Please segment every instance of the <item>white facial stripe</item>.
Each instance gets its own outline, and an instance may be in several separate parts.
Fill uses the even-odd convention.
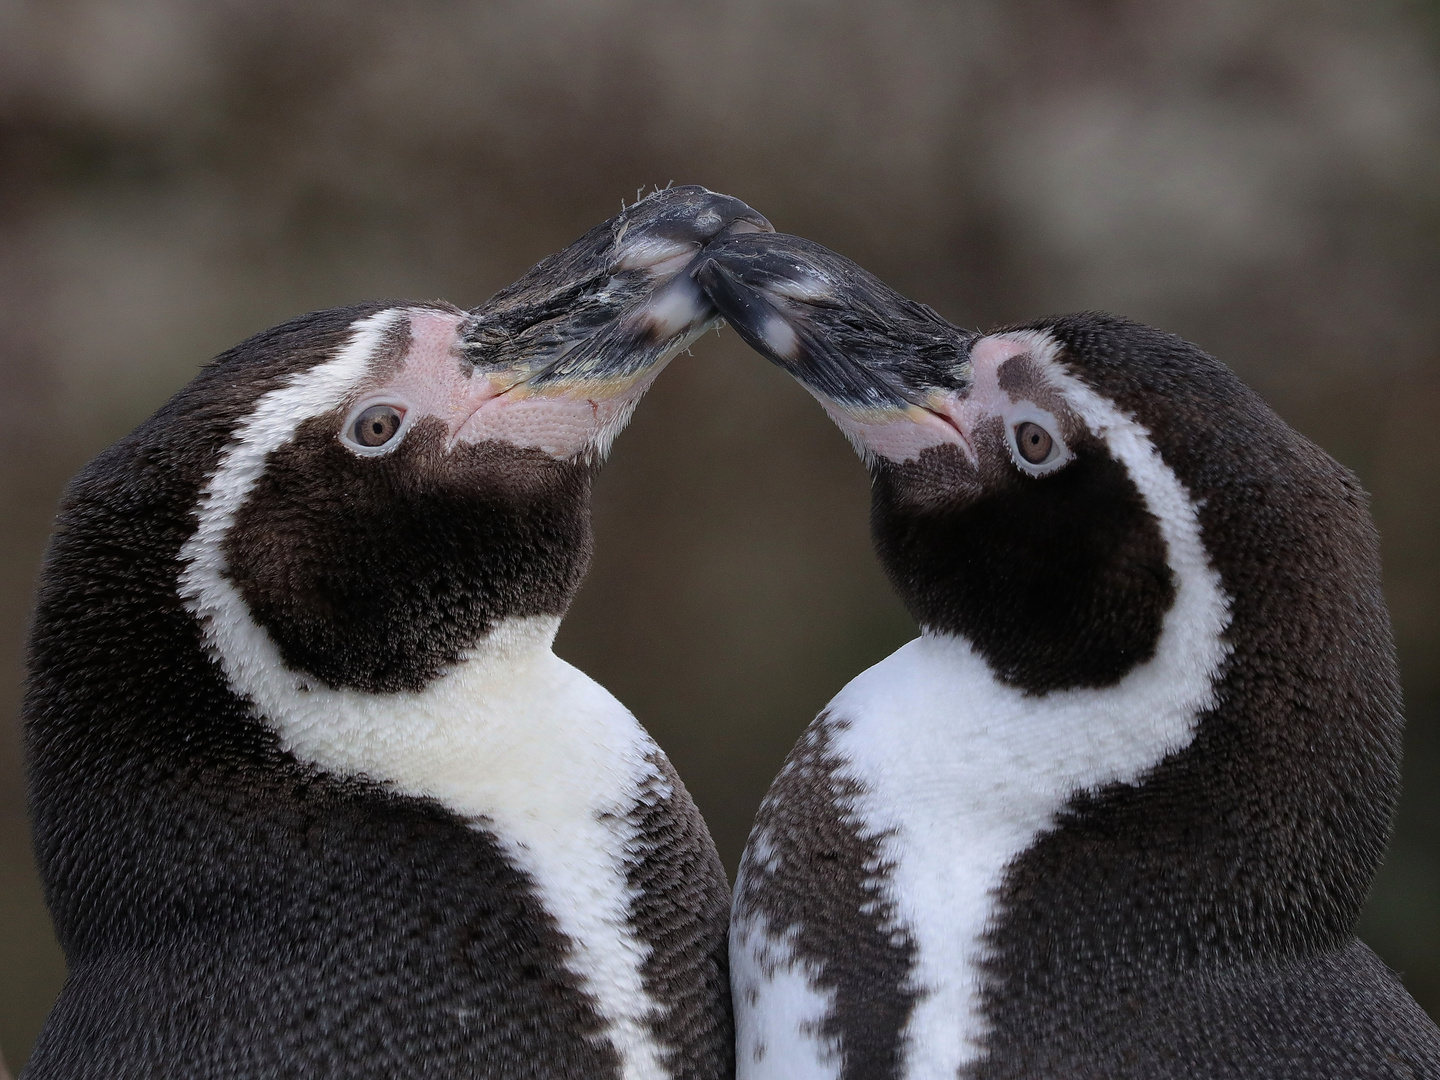
[[[667,1074],[648,1023],[664,1009],[645,992],[641,970],[649,948],[635,937],[627,921],[633,897],[625,871],[637,837],[627,815],[655,771],[649,759],[656,746],[619,701],[550,651],[559,618],[515,619],[495,629],[471,656],[421,691],[380,694],[330,689],[286,667],[273,640],[252,618],[237,589],[226,576],[224,537],[264,469],[268,454],[289,442],[304,419],[332,410],[366,380],[375,351],[402,312],[389,310],[355,323],[351,339],[336,356],[263,396],[237,429],[196,504],[197,530],[181,549],[180,597],[201,624],[204,639],[235,692],[245,697],[295,757],[338,775],[371,777],[404,794],[436,799],[460,815],[494,831],[511,859],[534,880],[542,902],[574,945],[567,964],[593,999],[622,1062],[625,1080],[657,1080]]]
[[[222,657],[233,653],[242,667],[248,664],[255,648],[245,627],[254,627],[239,593],[224,575],[223,541],[237,514],[263,472],[268,454],[291,441],[303,421],[326,412],[345,400],[368,373],[371,359],[401,314],[391,308],[354,323],[351,338],[334,358],[296,375],[283,386],[260,397],[250,415],[237,426],[196,506],[197,529],[180,550],[179,596],[199,620],[211,644]],[[239,681],[228,670],[235,685],[257,679],[262,673],[245,667]]]
[[[989,339],[1011,356],[1029,352],[1073,408],[1125,468],[1159,523],[1178,590],[1153,657],[1111,688],[1062,690],[1035,698],[998,681],[982,657],[963,639],[927,633],[853,680],[827,708],[850,725],[833,729],[833,750],[847,762],[845,771],[867,789],[853,809],[869,836],[878,837],[893,871],[879,882],[918,946],[914,985],[921,995],[905,1033],[904,1076],[917,1079],[952,1075],[977,1057],[986,1029],[980,1011],[982,936],[996,914],[996,891],[1011,860],[1032,845],[1076,792],[1132,782],[1192,740],[1199,714],[1216,704],[1216,681],[1228,654],[1229,600],[1206,554],[1194,503],[1141,426],[1064,369],[1049,335],[1034,333]],[[763,1022],[742,1015],[775,1007],[764,995],[753,1005],[737,997],[741,1029]]]

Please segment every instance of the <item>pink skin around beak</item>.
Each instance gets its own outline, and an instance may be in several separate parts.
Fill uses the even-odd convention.
[[[958,445],[974,465],[978,460],[975,444],[975,429],[990,417],[1006,417],[1028,403],[1017,399],[1001,386],[1000,369],[1008,361],[1020,356],[1045,353],[1051,347],[1044,335],[1031,331],[994,334],[979,339],[970,350],[968,384],[963,392],[933,389],[926,397],[923,405],[867,410],[837,404],[820,395],[816,395],[839,428],[871,454],[897,463],[914,460],[927,448],[947,444]]]
[[[536,448],[558,459],[572,459],[596,453],[601,455],[664,364],[659,362],[632,378],[570,382],[531,387],[518,372],[477,370],[465,360],[459,331],[466,314],[424,307],[397,312],[395,318],[409,321],[409,347],[398,365],[361,391],[350,411],[356,414],[373,405],[391,405],[404,412],[407,425],[428,417],[438,417],[446,426],[451,443],[499,440],[521,447]]]

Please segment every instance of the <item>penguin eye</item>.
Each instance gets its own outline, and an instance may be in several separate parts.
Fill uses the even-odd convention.
[[[1053,416],[1033,407],[1024,407],[1020,416],[1010,416],[1008,438],[1009,449],[1013,462],[1022,472],[1035,477],[1045,476],[1062,468],[1075,458],[1062,437],[1054,433],[1058,426]]]
[[[1027,462],[1033,465],[1042,465],[1048,462],[1055,453],[1055,441],[1049,433],[1037,423],[1027,421],[1015,426],[1015,439],[1020,456]]]
[[[386,404],[377,404],[366,408],[355,417],[347,434],[357,447],[373,449],[383,447],[392,442],[400,431],[405,415],[402,409]]]

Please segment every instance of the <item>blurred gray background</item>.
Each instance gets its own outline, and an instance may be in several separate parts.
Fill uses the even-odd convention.
[[[1079,308],[1108,308],[1181,333],[1233,365],[1291,423],[1359,473],[1374,497],[1409,705],[1408,783],[1393,845],[1361,930],[1433,1014],[1440,1013],[1440,248],[1440,0],[905,0],[385,2],[378,0],[0,0],[0,491],[0,1046],[19,1065],[64,977],[29,859],[17,715],[32,581],[62,486],[83,461],[149,414],[214,353],[297,312],[374,297],[446,298],[470,307],[654,183],[695,182],[745,198],[781,227],[835,247],[957,322],[981,327]],[[733,868],[755,806],[799,729],[849,677],[915,633],[868,552],[866,476],[813,401],[726,334],[706,339],[664,375],[621,440],[596,492],[598,556],[558,648],[627,702],[673,757]]]

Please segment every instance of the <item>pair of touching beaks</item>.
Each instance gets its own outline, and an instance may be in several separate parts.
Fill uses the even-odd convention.
[[[465,397],[504,409],[456,402],[456,434],[471,439],[497,437],[534,445],[560,457],[602,457],[634,406],[667,361],[724,319],[753,347],[802,382],[867,452],[900,460],[935,442],[967,443],[960,418],[971,383],[970,353],[979,335],[958,329],[926,306],[910,301],[849,260],[811,241],[775,232],[768,220],[739,200],[693,185],[656,191],[535,266],[526,275],[471,312],[409,312],[413,352],[427,317],[461,355],[468,375],[483,374],[484,391]],[[403,423],[403,412],[383,403],[358,409],[348,437],[373,452],[381,450]]]

